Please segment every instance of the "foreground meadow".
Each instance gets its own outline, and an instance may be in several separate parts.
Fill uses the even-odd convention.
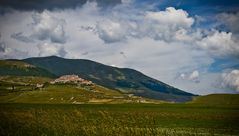
[[[69,135],[71,136],[76,135],[89,136],[93,135],[114,136],[125,136],[132,135],[139,136],[158,135],[173,136],[177,135],[181,136],[210,135],[239,135],[239,107],[236,105],[216,105],[194,104],[82,104],[78,105],[66,104],[0,104],[0,135],[20,135],[25,136],[29,135],[40,136],[56,136]]]

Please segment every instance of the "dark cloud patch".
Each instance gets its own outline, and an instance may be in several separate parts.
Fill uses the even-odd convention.
[[[63,48],[62,47],[59,51],[59,55],[62,57],[66,57],[65,56],[67,53],[65,49]]]
[[[122,51],[120,53],[125,59],[126,57],[126,56],[124,52]]]
[[[19,41],[26,42],[24,43],[29,43],[34,42],[34,40],[26,36],[24,36],[22,32],[17,32],[19,33],[15,33],[11,35],[11,38],[15,39]]]
[[[121,3],[121,0],[1,0],[0,3],[0,10],[2,13],[8,11],[6,10],[12,9],[28,11],[34,10],[38,11],[42,11],[45,9],[51,10],[58,9],[66,9],[79,7],[83,5],[88,1],[97,1],[98,5],[103,7],[104,6],[113,6],[117,4]]]
[[[5,47],[4,43],[1,42],[0,45],[0,52],[5,52]]]
[[[5,52],[5,47],[6,49],[4,42],[0,41],[0,53],[1,51],[2,53]],[[1,32],[0,34],[0,39],[1,41],[2,35],[1,37]]]
[[[239,20],[239,11],[235,13],[222,13],[218,15],[217,14],[217,19],[220,24],[221,22],[221,26],[218,27],[226,28],[227,30],[237,34],[239,34],[239,24],[238,26]]]
[[[25,57],[29,56],[28,52],[26,52],[15,49],[7,47],[5,43],[4,42],[0,42],[0,59],[8,59],[23,58],[27,58]]]
[[[96,34],[97,32],[96,28],[91,26],[82,26],[81,25],[80,30],[88,31],[92,32]]]
[[[88,55],[90,53],[88,52],[83,52],[82,55]]]

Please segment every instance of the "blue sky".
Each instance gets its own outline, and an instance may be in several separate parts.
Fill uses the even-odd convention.
[[[66,58],[83,59],[89,59],[113,66],[133,68],[159,80],[189,92],[197,94],[222,93],[238,93],[239,89],[239,24],[239,1],[235,0],[226,1],[224,0],[124,0],[101,0],[97,1],[91,0],[75,0],[69,1],[65,0],[57,1],[59,0],[26,1],[20,2],[17,0],[1,0],[0,5],[0,59],[6,59],[13,58],[20,59],[30,57],[37,57],[55,55]]]

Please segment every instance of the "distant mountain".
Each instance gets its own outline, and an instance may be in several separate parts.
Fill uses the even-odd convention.
[[[53,74],[42,68],[40,68],[36,66],[28,64],[28,63],[17,60],[0,60],[0,75],[4,76],[5,75],[23,76],[32,76],[49,77],[55,77],[57,76]]]
[[[92,61],[88,60],[78,59],[66,59],[54,56],[48,57],[30,58],[22,60],[23,61],[30,64],[40,68],[45,69],[51,73],[58,76],[76,74],[85,79],[92,81],[97,84],[113,89],[116,89],[126,93],[131,93],[140,96],[156,99],[169,101],[182,102],[191,100],[194,95],[183,91],[168,85],[164,83],[149,77],[135,70],[126,68],[118,68],[105,65]]]

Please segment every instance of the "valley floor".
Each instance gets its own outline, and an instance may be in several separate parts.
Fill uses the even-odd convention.
[[[152,135],[167,136],[187,136],[204,135],[202,136],[211,135],[239,135],[239,105],[218,105],[192,104],[80,104],[76,105],[72,104],[30,104],[2,103],[0,106],[0,135],[4,136],[9,135],[27,136],[29,135],[40,136],[47,135],[52,136],[71,135],[69,136],[78,135],[89,136],[93,135],[112,136],[126,136],[130,135],[135,136],[148,136]]]

